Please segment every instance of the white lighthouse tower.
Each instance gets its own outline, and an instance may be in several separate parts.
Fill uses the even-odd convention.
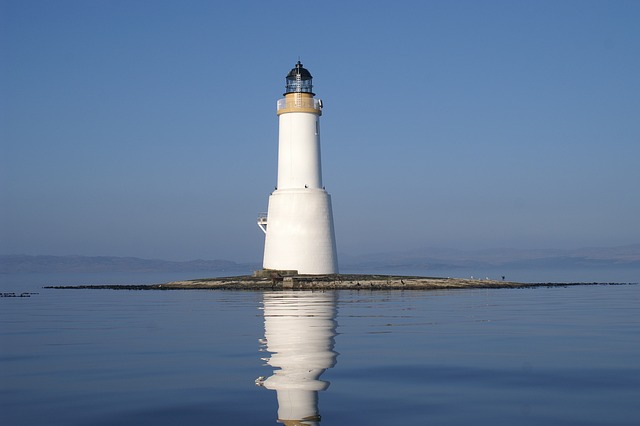
[[[312,75],[299,61],[286,77],[286,88],[285,97],[277,101],[277,114],[279,118],[278,171],[276,190],[270,194],[267,216],[258,218],[258,225],[266,234],[263,264],[265,270],[297,270],[299,274],[333,274],[338,272],[334,227],[330,194],[326,192],[322,184],[319,118],[322,114],[322,101],[314,98],[312,91]]]

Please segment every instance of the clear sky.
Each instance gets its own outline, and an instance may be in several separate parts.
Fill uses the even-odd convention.
[[[261,261],[264,237],[255,222],[258,213],[264,211],[276,181],[277,131],[276,101],[284,91],[285,76],[299,58],[314,76],[314,91],[323,101],[322,131],[323,179],[332,197],[339,255],[438,247],[466,249],[498,248],[570,248],[640,243],[640,1],[350,1],[282,2],[270,1],[0,0],[0,254],[109,255],[182,260],[198,258]]]

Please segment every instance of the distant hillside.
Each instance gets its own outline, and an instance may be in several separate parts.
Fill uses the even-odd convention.
[[[224,271],[245,273],[259,267],[257,265],[243,264],[225,260],[168,261],[153,259],[143,259],[131,257],[123,257],[101,256],[96,257],[78,256],[40,256],[18,255],[0,255],[0,273],[37,272],[195,272],[202,271],[219,272]]]
[[[499,249],[468,251],[455,249],[425,248],[402,252],[379,253],[355,256],[340,254],[339,262],[341,270],[399,270],[418,269],[429,270],[465,268],[560,268],[588,268],[597,267],[640,268],[640,244],[626,246],[603,248],[585,248],[569,250],[549,249]],[[225,272],[243,274],[261,268],[261,264],[241,263],[225,260],[168,261],[164,260],[105,256],[96,257],[78,256],[49,256],[3,255],[0,258],[0,273],[37,272]]]
[[[640,244],[626,246],[603,248],[585,248],[569,250],[551,249],[496,249],[469,251],[452,249],[430,248],[425,248],[402,252],[394,252],[380,253],[357,256],[342,256],[340,260],[340,268],[371,268],[427,269],[484,268],[533,268],[604,267],[619,267],[640,268]]]

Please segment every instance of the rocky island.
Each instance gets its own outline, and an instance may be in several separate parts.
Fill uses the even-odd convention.
[[[425,290],[448,289],[492,288],[516,288],[549,287],[577,285],[618,284],[623,283],[586,283],[582,282],[570,283],[524,283],[486,279],[471,279],[384,275],[353,274],[301,275],[291,271],[258,271],[252,275],[198,279],[170,282],[159,284],[137,285],[94,285],[50,286],[45,288],[72,289],[152,290],[277,290],[288,289],[311,290]]]

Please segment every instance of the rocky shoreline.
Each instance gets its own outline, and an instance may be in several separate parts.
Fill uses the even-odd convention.
[[[275,274],[271,276],[239,276],[197,279],[156,284],[140,285],[120,285],[116,284],[96,285],[48,286],[44,288],[63,289],[100,289],[123,290],[276,290],[289,289],[312,290],[432,290],[441,289],[506,288],[560,287],[582,285],[619,285],[628,283],[587,283],[583,282],[569,283],[524,283],[483,279],[440,278],[432,277],[381,275],[344,274],[320,275],[282,275]]]

